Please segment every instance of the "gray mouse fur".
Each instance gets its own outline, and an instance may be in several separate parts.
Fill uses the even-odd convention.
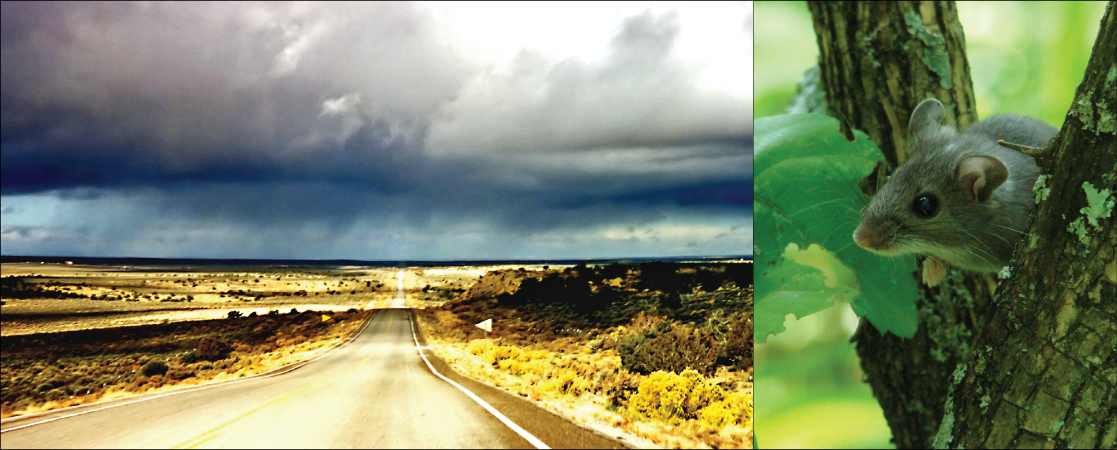
[[[854,234],[854,240],[860,246],[877,254],[892,255],[916,253],[934,256],[951,265],[966,270],[983,273],[997,272],[1009,263],[1016,245],[1024,235],[1022,231],[1033,208],[1032,188],[1040,172],[1031,157],[999,145],[996,140],[1042,148],[1058,133],[1055,128],[1037,119],[1016,115],[998,115],[979,122],[962,132],[951,126],[944,125],[945,110],[939,100],[929,99],[922,102],[913,112],[909,125],[908,152],[910,159],[896,170],[863,211],[861,222]]]

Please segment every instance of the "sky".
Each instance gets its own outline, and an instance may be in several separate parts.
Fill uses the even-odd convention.
[[[743,255],[752,250],[752,3],[581,3],[573,4],[439,3],[3,3],[0,12],[0,240],[3,255],[211,258],[407,260],[554,259]]]

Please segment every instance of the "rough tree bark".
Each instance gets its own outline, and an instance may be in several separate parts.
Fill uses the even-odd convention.
[[[1058,136],[1039,163],[1043,173],[1049,174],[1047,199],[1040,201],[1028,229],[1031,239],[1017,246],[1014,273],[1000,287],[990,315],[971,352],[959,367],[949,397],[945,411],[945,418],[934,443],[939,447],[978,448],[1114,448],[1117,437],[1117,290],[1117,218],[1110,203],[1106,212],[1081,212],[1089,204],[1087,191],[1109,189],[1111,200],[1117,193],[1117,7],[1112,1],[1107,6],[1086,72]],[[1085,225],[1092,214],[1098,225]],[[1072,223],[1084,224],[1074,232]]]
[[[1089,227],[1086,245],[1066,230],[1086,204],[1083,181],[1117,194],[1114,137],[1117,116],[1114,5],[1110,3],[1084,80],[1062,130],[1052,144],[1051,155],[1040,161],[1051,196],[1039,206],[1027,240],[1017,250],[1010,280],[1002,283],[994,300],[983,277],[952,270],[943,284],[935,288],[921,287],[919,331],[912,340],[883,334],[864,322],[853,338],[867,379],[883,409],[898,448],[960,445],[971,448],[1048,446],[1113,447],[1116,427],[1114,399],[1117,371],[1114,359],[1117,275],[1113,275],[1117,217],[1100,218],[1098,227]],[[865,131],[884,153],[892,168],[905,161],[906,123],[914,106],[931,96],[945,103],[949,120],[964,129],[977,120],[962,30],[953,2],[808,2],[820,47],[820,76],[829,112],[847,126]]]

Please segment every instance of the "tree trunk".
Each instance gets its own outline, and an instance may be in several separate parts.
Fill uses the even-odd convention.
[[[971,352],[957,370],[945,409],[945,418],[935,443],[937,447],[980,448],[1113,448],[1117,439],[1117,274],[1117,219],[1112,202],[1089,215],[1081,211],[1088,206],[1086,182],[1098,190],[1109,189],[1111,202],[1117,192],[1117,13],[1114,2],[1108,3],[1086,72],[1066,119],[1047,156],[1038,161],[1044,174],[1049,174],[1049,196],[1038,204],[1029,229],[1030,241],[1019,244],[1011,277],[1001,284],[990,315]],[[1067,231],[1075,221],[1084,224],[1080,231]],[[1086,216],[1094,215],[1097,227],[1090,224]]]
[[[933,97],[947,105],[948,117],[964,128],[976,121],[973,92],[962,30],[953,2],[807,2],[813,17],[820,53],[821,76],[830,113],[843,121],[843,132],[848,138],[853,136],[845,127],[852,126],[865,132],[883,150],[890,166],[895,167],[906,160],[905,146],[907,125],[912,109],[922,100]]]
[[[1033,405],[1046,411],[1052,398],[1067,402],[1069,409],[1088,404],[1101,409],[1088,420],[1091,408],[1064,422],[1062,445],[1113,445],[1113,427],[1103,429],[1101,423],[1113,423],[1114,363],[1110,350],[1114,341],[1114,285],[1103,281],[1106,261],[1113,261],[1113,218],[1101,219],[1101,229],[1090,229],[1091,244],[1083,246],[1066,231],[1086,202],[1081,182],[1090,180],[1098,190],[1114,185],[1113,132],[1116,108],[1112,35],[1106,45],[1101,40],[1114,29],[1103,24],[1091,68],[1078,95],[1086,96],[1055,141],[1056,155],[1041,164],[1053,193],[1040,207],[1030,235],[1047,237],[1022,244],[1034,244],[1026,254],[1019,248],[1010,281],[1001,285],[997,303],[992,300],[983,276],[969,276],[954,270],[936,289],[921,285],[920,327],[914,338],[905,340],[880,333],[864,321],[853,338],[867,378],[893,432],[893,442],[900,448],[928,448],[941,433],[940,445],[947,445],[946,437],[954,435],[967,447],[1029,445],[1037,424],[1026,420]],[[842,125],[863,130],[880,147],[892,168],[906,160],[904,143],[911,110],[922,100],[933,96],[945,104],[949,120],[964,129],[977,120],[961,25],[952,2],[808,2],[819,43],[821,80],[830,114],[842,120]],[[1094,345],[1076,347],[1094,360],[1071,356],[1061,345],[1038,339],[1037,329],[1057,334],[1064,340],[1087,339]],[[1032,384],[1013,385],[1014,362],[1028,361]],[[1064,376],[1070,360],[1092,362],[1079,367],[1077,384]],[[1059,396],[1038,396],[1038,391],[1007,391],[1043,384]],[[1008,440],[990,430],[1012,429]],[[1012,334],[1020,333],[1014,348],[1007,346]],[[956,380],[956,368],[973,368]],[[1091,170],[1079,171],[1086,160]],[[1112,20],[1111,3],[1105,20]],[[1045,367],[1057,367],[1047,371],[1031,373]]]
[[[849,126],[862,130],[879,146],[892,168],[906,160],[906,133],[908,120],[914,107],[926,98],[935,97],[944,103],[950,120],[964,127],[976,121],[972,85],[964,50],[964,40],[954,5],[948,2],[808,2],[819,43],[821,79],[830,113]],[[893,441],[899,448],[924,448],[929,446],[942,418],[951,372],[968,351],[970,338],[981,325],[990,301],[981,283],[954,273],[936,289],[928,289],[920,283],[922,294],[919,300],[920,326],[913,339],[904,340],[890,334],[883,335],[864,321],[853,338],[867,379],[893,432]],[[963,302],[948,295],[960,290],[973,301]]]

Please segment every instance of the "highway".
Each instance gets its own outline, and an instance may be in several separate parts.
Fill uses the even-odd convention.
[[[0,448],[496,448],[625,448],[617,441],[589,431],[519,398],[454,373],[426,348],[421,336],[414,334],[414,318],[405,305],[401,270],[399,288],[390,308],[376,311],[351,342],[295,370],[286,373],[89,405],[5,421],[0,426]]]

